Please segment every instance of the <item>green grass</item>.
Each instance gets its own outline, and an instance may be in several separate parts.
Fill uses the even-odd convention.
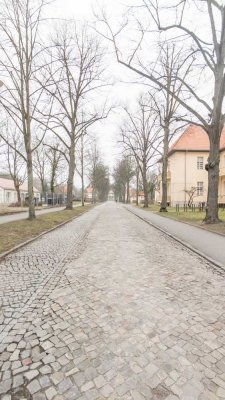
[[[150,211],[157,213],[161,216],[173,219],[195,225],[203,228],[210,231],[225,234],[225,211],[221,210],[219,210],[219,217],[222,221],[222,223],[216,224],[211,224],[207,225],[203,223],[203,220],[205,216],[205,212],[199,212],[197,207],[195,212],[192,212],[192,211],[188,209],[187,213],[183,211],[183,207],[180,207],[180,211],[178,212],[177,213],[176,208],[172,207],[167,208],[168,212],[163,213],[159,213],[160,205],[151,205],[147,208],[143,208],[143,210]]]
[[[85,207],[78,206],[71,210],[65,210],[48,213],[38,216],[32,221],[26,220],[28,219],[6,223],[0,225],[0,254],[5,252],[22,243],[37,236],[46,231],[57,226],[62,223],[79,216],[93,207],[89,205],[83,206]]]

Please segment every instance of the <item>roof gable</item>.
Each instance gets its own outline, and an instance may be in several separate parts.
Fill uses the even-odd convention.
[[[13,180],[9,179],[1,178],[0,176],[0,186],[2,189],[9,190],[15,190],[14,184]],[[26,192],[28,192],[28,186],[26,182],[24,182],[24,183],[20,185],[20,190]],[[34,187],[33,189],[34,193],[39,193],[39,191]]]
[[[209,151],[209,140],[208,136],[206,132],[202,127],[195,125],[190,125],[169,149],[169,155],[176,151],[187,151],[185,150],[194,151]],[[225,128],[224,126],[221,136],[220,145],[220,149],[225,148]]]

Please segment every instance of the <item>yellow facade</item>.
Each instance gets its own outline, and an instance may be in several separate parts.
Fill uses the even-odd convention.
[[[187,191],[194,187],[196,191],[194,195],[193,204],[199,205],[197,204],[207,201],[208,181],[208,174],[205,168],[205,164],[207,163],[208,153],[207,151],[198,151],[188,150],[184,151],[175,151],[169,156],[168,165],[167,188],[168,186],[168,201],[172,207],[178,204],[188,203],[189,197]],[[219,180],[218,203],[225,203],[225,149],[220,154],[220,175]],[[203,161],[203,168],[199,164],[199,160]],[[160,187],[160,195],[158,200],[161,201],[161,194],[162,190]]]

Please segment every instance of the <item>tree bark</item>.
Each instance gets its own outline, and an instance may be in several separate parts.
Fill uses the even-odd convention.
[[[218,132],[216,134],[216,130],[218,127],[213,128],[215,132],[214,135],[211,131],[210,138],[210,150],[208,160],[208,162],[205,167],[208,172],[208,191],[207,198],[206,215],[203,221],[207,224],[210,224],[220,222],[218,215],[218,196],[219,174],[220,147],[218,137],[219,137]]]
[[[215,69],[215,85],[213,101],[214,107],[213,106],[212,121],[208,133],[210,144],[210,150],[208,159],[208,163],[206,165],[206,170],[208,170],[208,189],[207,200],[206,215],[204,221],[207,224],[220,222],[218,215],[218,197],[219,175],[220,149],[220,141],[222,130],[224,125],[222,109],[223,100],[224,100],[225,85],[224,68],[225,38],[225,27],[223,28],[224,40],[222,41],[223,47],[221,50],[221,54],[220,59]],[[225,8],[224,11],[225,14]]]
[[[74,181],[75,163],[75,146],[73,141],[71,141],[70,153],[69,158],[69,171],[67,185],[67,202],[66,209],[70,210],[73,209],[73,187]]]
[[[165,124],[164,129],[163,149],[163,154],[162,173],[162,199],[160,208],[160,212],[167,212],[167,178],[168,158],[169,138],[169,128],[168,124]]]
[[[125,205],[126,201],[126,185],[123,185],[123,192],[122,201]]]
[[[143,177],[142,176],[143,180],[143,184],[144,198],[144,206],[142,207],[147,208],[148,208],[149,201],[148,196],[148,191],[147,176],[146,169],[144,166],[143,171],[143,175],[142,173]]]
[[[31,151],[28,151],[27,154],[27,166],[28,184],[28,196],[29,214],[29,220],[31,220],[35,219],[35,206],[33,190],[33,175],[32,156]]]
[[[82,208],[84,205],[84,150],[83,135],[81,137],[81,181],[82,185],[81,192],[81,196]]]
[[[17,195],[17,202],[20,207],[21,205],[21,198],[20,187],[19,182],[16,181],[15,183],[15,187]]]
[[[126,203],[128,204],[130,202],[129,198],[130,198],[129,194],[130,184],[129,180],[127,180],[126,193]]]
[[[137,168],[137,174],[136,189],[136,206],[138,206],[139,202],[138,198],[139,196],[139,171]]]

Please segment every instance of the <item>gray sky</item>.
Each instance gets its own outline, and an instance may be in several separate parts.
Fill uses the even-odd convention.
[[[124,9],[124,4],[128,4],[128,0],[120,1],[122,0],[56,0],[49,8],[48,13],[51,18],[64,18],[68,19],[73,18],[81,21],[83,20],[88,22],[92,25],[94,19],[93,10],[97,10],[106,7],[109,14],[112,18],[116,18],[121,15]],[[109,56],[107,59],[108,63],[108,75],[116,83],[109,87],[105,93],[108,99],[108,102],[116,105],[134,102],[141,88],[136,85],[121,82],[124,81],[128,82],[135,76],[117,63],[114,55]],[[98,138],[100,147],[104,157],[105,162],[109,165],[111,170],[120,152],[117,142],[117,135],[118,129],[121,119],[121,111],[116,109],[104,123],[96,124],[92,130]]]
[[[138,4],[138,0],[56,0],[50,7],[48,13],[51,18],[64,18],[68,19],[73,18],[79,21],[87,21],[90,25],[94,25],[94,19],[93,10],[97,11],[103,8],[107,11],[107,14],[113,22],[113,26],[122,19],[123,13],[126,9],[126,5],[133,5]],[[135,102],[139,93],[146,90],[146,86],[142,86],[132,83],[138,79],[138,76],[118,64],[109,43],[107,43],[107,48],[110,52],[107,56],[108,66],[108,74],[115,84],[109,87],[105,93],[109,101],[115,104],[128,104],[132,106]],[[118,109],[103,123],[96,125],[93,129],[99,139],[99,143],[103,153],[105,161],[112,169],[116,159],[121,152],[117,143],[118,127],[122,120],[122,111]],[[196,29],[201,35],[205,36],[205,32],[209,29],[209,21],[201,13],[201,24],[199,24],[199,19],[189,12],[185,14],[186,22],[191,25],[192,29]],[[147,36],[147,43],[143,44],[142,51],[145,61],[151,61],[154,56],[154,48],[152,47],[151,39]],[[199,83],[201,89],[208,100],[212,98],[211,86],[207,76],[203,76],[201,84]],[[127,47],[127,43],[131,43],[130,39],[136,39],[134,30],[131,35],[129,32],[129,40],[124,39],[120,45],[126,53]],[[159,5],[168,4],[176,0],[159,0]],[[168,22],[169,14],[167,13],[163,22]],[[196,70],[192,79],[199,79],[199,76],[196,78]],[[143,13],[143,22],[146,18],[146,13]],[[220,0],[224,4],[225,0]]]

